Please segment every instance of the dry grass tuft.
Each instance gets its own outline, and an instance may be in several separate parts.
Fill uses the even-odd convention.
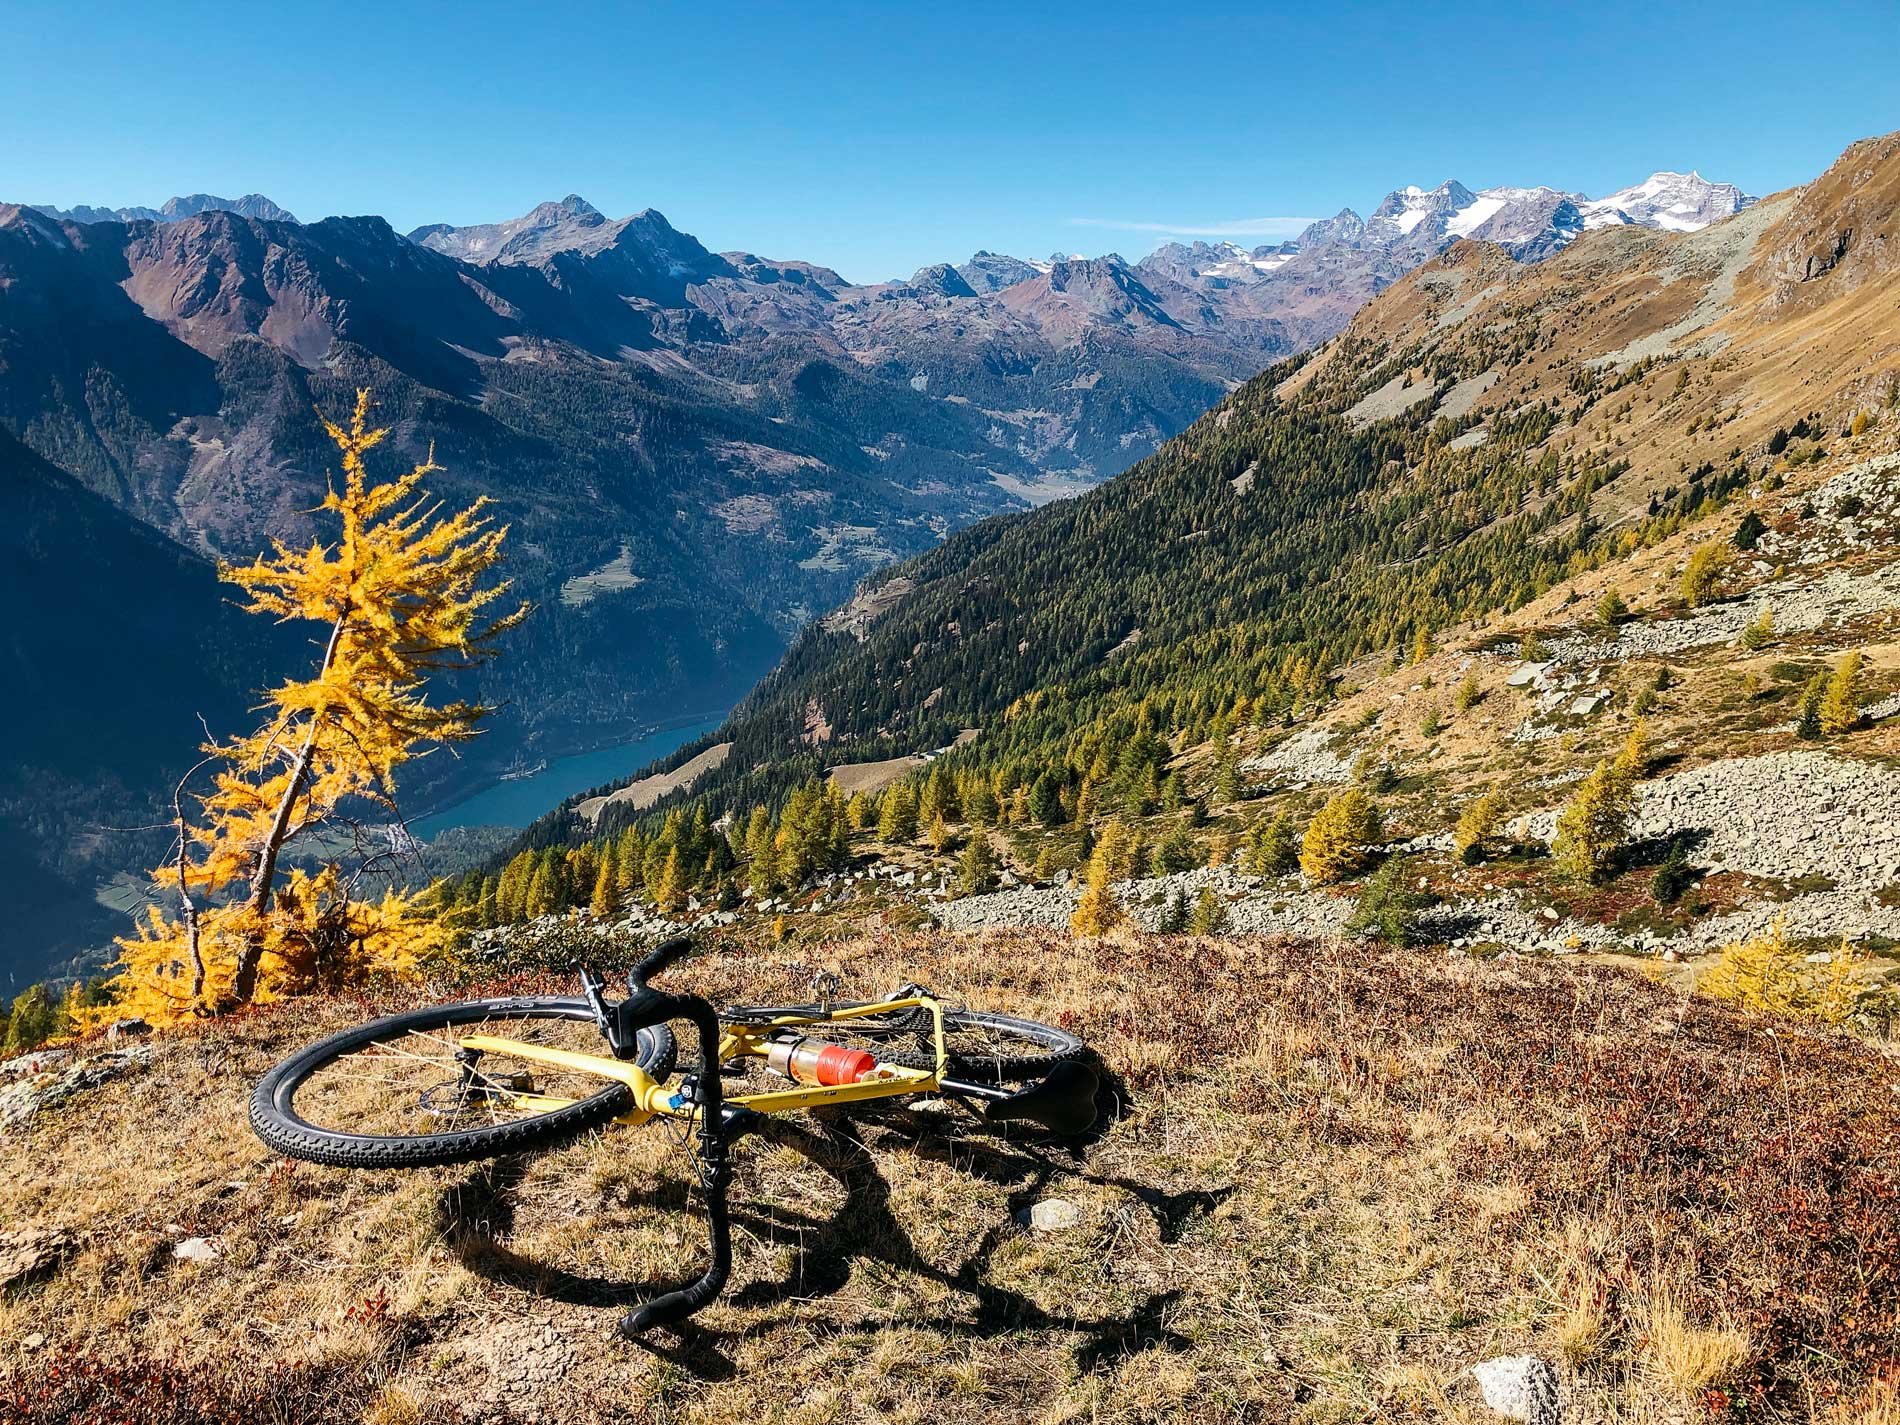
[[[1666,1390],[1683,1399],[1696,1399],[1712,1389],[1732,1383],[1755,1354],[1748,1332],[1733,1325],[1710,1327],[1696,1324],[1685,1301],[1686,1292],[1680,1283],[1665,1278],[1638,1299],[1633,1307],[1642,1363],[1650,1376]]]

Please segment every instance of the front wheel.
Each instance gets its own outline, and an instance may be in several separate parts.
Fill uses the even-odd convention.
[[[454,1164],[539,1149],[604,1124],[634,1107],[631,1092],[623,1083],[498,1052],[479,1054],[461,1049],[460,1038],[473,1032],[601,1056],[607,1049],[591,1008],[585,999],[542,996],[477,1000],[417,1009],[348,1029],[305,1048],[271,1070],[255,1088],[250,1105],[251,1127],[268,1146],[288,1156],[337,1167],[404,1168]],[[635,1062],[658,1081],[674,1069],[677,1044],[664,1025],[639,1031]]]

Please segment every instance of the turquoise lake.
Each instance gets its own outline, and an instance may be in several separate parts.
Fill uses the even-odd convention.
[[[719,714],[622,744],[553,760],[546,768],[523,778],[499,782],[438,812],[410,824],[411,833],[424,842],[444,830],[465,826],[525,827],[569,796],[607,783],[624,780],[687,743],[718,727],[724,716]]]

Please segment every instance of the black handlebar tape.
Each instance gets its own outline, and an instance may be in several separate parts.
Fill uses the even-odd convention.
[[[653,1327],[672,1325],[695,1313],[711,1302],[724,1287],[731,1265],[731,1235],[724,1188],[708,1194],[708,1219],[712,1258],[705,1273],[689,1286],[663,1295],[631,1311],[623,1319],[620,1330],[628,1336],[637,1335]]]
[[[635,966],[628,976],[632,984],[643,987],[648,979],[661,973],[689,953],[693,947],[689,937],[680,936],[663,943]]]

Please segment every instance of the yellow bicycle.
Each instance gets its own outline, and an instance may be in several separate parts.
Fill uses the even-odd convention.
[[[613,1121],[633,1126],[664,1118],[692,1125],[707,1208],[712,1262],[696,1283],[635,1308],[621,1324],[628,1335],[678,1321],[707,1304],[722,1289],[730,1267],[729,1146],[768,1114],[926,1094],[961,1100],[992,1122],[1030,1122],[1060,1136],[1080,1134],[1094,1122],[1097,1080],[1080,1040],[1065,1030],[1002,1014],[950,1007],[914,984],[878,1000],[775,1006],[714,1006],[697,995],[664,992],[647,983],[692,950],[688,939],[663,944],[629,973],[627,998],[608,1000],[602,980],[583,968],[581,997],[525,996],[473,1000],[412,1010],[348,1029],[303,1049],[268,1072],[253,1092],[249,1119],[261,1140],[286,1156],[344,1168],[411,1168],[468,1162],[544,1148]],[[678,1080],[673,1022],[693,1025],[698,1066]]]

